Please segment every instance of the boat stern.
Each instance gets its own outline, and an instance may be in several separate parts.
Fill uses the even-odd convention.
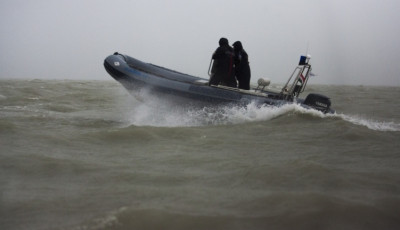
[[[311,107],[324,113],[334,113],[335,111],[331,109],[331,100],[327,96],[319,94],[311,93],[307,95],[307,96],[303,103],[304,104]]]

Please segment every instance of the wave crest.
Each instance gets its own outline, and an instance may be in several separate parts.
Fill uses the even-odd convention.
[[[352,115],[338,114],[334,116],[336,116],[342,119],[355,125],[364,126],[368,128],[369,129],[377,131],[393,131],[397,132],[400,131],[400,124],[398,123],[392,122],[378,121],[371,119],[367,119],[359,117],[361,116]]]
[[[167,100],[160,99],[153,97],[149,97],[139,103],[136,99],[134,103],[131,102],[129,107],[123,116],[128,125],[141,126],[168,127],[191,127],[215,125],[232,125],[253,122],[268,121],[286,115],[305,115],[313,118],[326,119],[333,119],[337,118],[349,122],[354,125],[363,126],[375,131],[400,131],[400,124],[395,122],[379,121],[371,119],[366,119],[356,115],[336,114],[325,114],[317,110],[305,108],[297,104],[285,104],[281,106],[271,106],[265,105],[261,106],[256,103],[250,103],[245,106],[232,105],[214,106],[192,106],[186,103],[177,103]]]
[[[250,122],[266,121],[271,120],[289,113],[308,114],[312,116],[321,118],[327,116],[318,111],[307,109],[295,104],[288,104],[277,107],[278,106],[260,106],[255,103],[251,103],[245,106],[223,105],[225,106],[211,106],[201,107],[176,105],[163,103],[157,103],[153,101],[151,102],[142,103],[129,110],[126,115],[126,120],[129,125],[142,126],[171,127],[188,127],[199,126],[240,124]]]

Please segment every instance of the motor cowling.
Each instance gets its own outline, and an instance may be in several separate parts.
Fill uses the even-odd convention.
[[[330,110],[331,102],[330,98],[320,94],[309,94],[306,98],[304,102],[304,104],[314,108],[320,111],[326,112]]]

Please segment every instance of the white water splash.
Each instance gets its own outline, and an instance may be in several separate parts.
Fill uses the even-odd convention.
[[[246,106],[220,106],[204,107],[200,108],[166,103],[165,101],[152,100],[145,103],[136,104],[127,114],[127,120],[129,125],[142,126],[173,127],[186,127],[195,126],[218,125],[240,124],[249,122],[266,121],[270,120],[289,113],[294,113],[309,114],[316,117],[325,117],[325,115],[318,111],[307,109],[295,104],[287,104],[279,107],[275,106],[260,106],[255,103],[251,103]]]
[[[140,102],[130,97],[128,105],[127,111],[123,111],[124,115],[124,119],[128,125],[143,126],[168,127],[188,127],[214,125],[219,125],[240,124],[250,122],[267,121],[290,113],[297,114],[303,114],[317,118],[323,119],[338,118],[356,125],[363,126],[376,131],[400,131],[400,124],[395,122],[379,121],[371,119],[366,119],[356,115],[334,114],[325,114],[317,110],[305,108],[297,104],[287,104],[280,106],[260,106],[255,103],[251,103],[246,106],[229,106],[195,107],[187,106],[183,103],[170,103],[166,100],[161,99],[149,96],[147,92],[140,94],[145,94]]]

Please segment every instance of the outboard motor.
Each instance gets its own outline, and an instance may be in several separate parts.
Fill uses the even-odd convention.
[[[304,104],[314,108],[325,113],[329,112],[330,110],[331,103],[330,98],[327,97],[323,95],[310,93],[306,98],[304,102]]]

